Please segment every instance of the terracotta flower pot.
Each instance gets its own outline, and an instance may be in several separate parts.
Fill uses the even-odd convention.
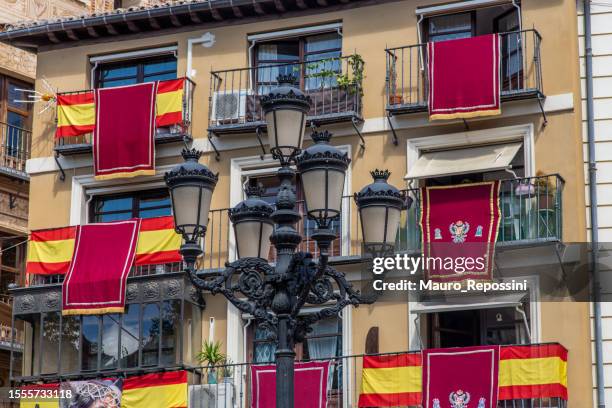
[[[403,99],[401,95],[390,95],[389,98],[389,104],[392,105],[396,105],[401,104],[403,103]]]

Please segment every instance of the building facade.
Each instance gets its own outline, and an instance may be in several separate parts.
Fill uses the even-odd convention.
[[[37,52],[36,90],[43,90],[43,78],[61,93],[188,76],[185,105],[189,128],[157,133],[156,175],[123,180],[96,181],[92,174],[91,135],[54,140],[55,116],[52,110],[33,117],[32,156],[27,165],[30,182],[29,230],[171,214],[169,199],[162,174],[181,160],[179,154],[184,142],[205,152],[201,161],[218,174],[201,268],[216,272],[235,257],[235,241],[226,210],[241,201],[245,184],[262,184],[265,197],[273,197],[278,187],[258,98],[275,86],[277,74],[297,74],[296,82],[313,100],[308,126],[333,131],[332,143],[353,159],[346,176],[342,215],[335,228],[338,237],[332,248],[332,263],[358,285],[362,271],[359,220],[351,195],[370,181],[369,170],[384,168],[391,170],[390,183],[408,190],[414,205],[402,215],[397,252],[420,253],[418,187],[500,180],[502,218],[496,251],[495,280],[527,279],[530,289],[497,304],[480,294],[461,307],[435,306],[407,296],[345,311],[339,317],[320,322],[296,351],[299,359],[331,358],[340,363],[332,385],[334,406],[357,407],[361,378],[362,353],[392,353],[425,348],[504,344],[560,343],[568,350],[567,383],[570,407],[591,407],[592,391],[588,302],[565,302],[550,294],[561,270],[585,273],[579,266],[583,254],[562,250],[564,244],[587,240],[576,6],[574,1],[374,1],[272,1],[196,2],[108,13],[57,23],[15,25],[0,34],[1,41]],[[25,381],[56,380],[66,376],[96,377],[194,364],[203,339],[220,340],[231,361],[242,363],[270,361],[274,351],[248,315],[241,314],[222,297],[205,294],[205,305],[190,295],[193,291],[177,265],[165,264],[147,271],[135,270],[129,281],[135,293],[119,323],[88,315],[60,323],[77,340],[51,340],[43,335],[47,327],[57,327],[61,276],[46,276],[27,287],[15,289],[15,321],[27,327],[23,359],[14,359],[13,379]],[[468,120],[428,121],[425,42],[500,33],[502,115]],[[141,336],[134,350],[107,353],[103,346],[106,325]],[[153,316],[168,316],[169,334],[143,338]],[[313,226],[306,219],[298,225],[304,237],[300,250],[316,250],[310,236]],[[246,407],[250,397],[235,380],[233,405]],[[73,358],[58,367],[58,357],[64,348]],[[447,162],[462,163],[460,170],[448,171]],[[299,202],[302,197],[299,174],[295,182]],[[244,380],[247,369],[242,366],[234,375]],[[180,314],[159,314],[166,308],[181,310]],[[561,399],[538,402],[563,406]],[[538,186],[523,192],[518,185]]]

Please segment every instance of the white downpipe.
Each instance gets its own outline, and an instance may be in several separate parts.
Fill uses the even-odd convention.
[[[187,64],[186,75],[189,79],[193,79],[197,73],[193,68],[192,59],[193,61],[193,44],[200,44],[206,48],[210,48],[216,43],[215,35],[209,32],[205,32],[202,36],[194,38],[189,38],[187,41]]]

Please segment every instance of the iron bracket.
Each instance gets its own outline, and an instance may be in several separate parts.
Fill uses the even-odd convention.
[[[543,99],[542,95],[538,94],[537,99],[540,110],[543,118],[543,122],[542,127],[546,127],[546,126],[548,123],[547,115],[544,109],[543,103]]]
[[[393,143],[396,147],[399,144],[397,135],[392,123],[391,117],[392,115],[388,113],[387,114],[387,118],[393,137]]]
[[[257,139],[261,148],[262,152],[262,154],[260,154],[260,159],[263,160],[264,160],[264,156],[266,153],[265,147],[262,140],[262,134],[264,126],[260,125],[255,129]]]
[[[59,169],[60,173],[59,178],[61,182],[65,181],[66,177],[66,175],[64,169],[63,169],[59,160],[59,153],[57,152],[55,152],[54,157],[54,159]]]
[[[365,151],[365,141],[363,136],[361,132],[358,127],[358,125],[363,121],[360,121],[357,117],[353,116],[351,119],[352,124],[360,139],[361,140],[360,147],[362,151]]]
[[[465,118],[462,118],[463,123],[464,125],[465,131],[469,131],[470,129],[468,123]]]
[[[208,140],[212,147],[215,152],[215,159],[216,161],[220,161],[220,153],[213,141],[212,138],[213,134],[214,133],[209,131],[208,134]]]

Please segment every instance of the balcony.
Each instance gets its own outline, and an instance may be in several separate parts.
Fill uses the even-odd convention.
[[[30,180],[25,170],[26,162],[30,157],[31,135],[31,131],[14,126],[6,123],[0,122],[0,173],[8,176],[15,177],[24,180]]]
[[[537,30],[531,29],[515,32],[500,33],[501,49],[501,63],[500,67],[501,83],[501,102],[507,101],[534,98],[539,100],[544,98],[543,87],[540,49],[541,37]],[[423,112],[428,111],[427,44],[416,44],[402,47],[386,49],[386,108],[389,115]]]
[[[564,181],[561,176],[555,174],[540,176],[505,180],[501,181],[499,202],[501,216],[497,246],[503,247],[540,245],[553,242],[560,242],[562,238],[562,197]],[[331,258],[339,262],[361,257],[362,236],[358,211],[352,196],[344,196],[342,202],[342,214],[339,219],[333,222],[332,228],[337,237],[330,249]],[[224,267],[225,262],[235,257],[230,223],[227,209],[217,209],[210,212],[207,234],[205,240],[205,253],[199,267],[209,270],[218,270]],[[421,253],[421,235],[419,223],[420,213],[420,189],[413,189],[405,191],[413,200],[411,208],[403,212],[395,251],[402,253]],[[310,251],[318,257],[318,249],[315,242],[311,237],[315,227],[314,223],[305,216],[305,204],[298,201],[297,208],[303,219],[296,227],[303,237],[297,251]],[[274,247],[268,257],[272,263],[275,259]]]
[[[183,141],[186,138],[191,138],[191,127],[193,107],[193,91],[196,84],[186,77],[185,88],[183,96],[183,116],[184,124],[157,128],[155,139],[157,144],[163,144]],[[80,154],[91,153],[92,149],[92,133],[71,137],[66,137],[55,139],[54,149],[56,153],[65,156]],[[63,94],[77,94],[89,91],[78,91],[76,92],[67,92]]]
[[[357,55],[297,63],[292,63],[216,71],[211,72],[211,82],[209,106],[209,131],[217,136],[228,134],[247,133],[265,129],[265,120],[259,99],[277,85],[276,77],[280,74],[292,74],[299,78],[295,85],[312,98],[312,106],[308,116],[308,123],[318,125],[347,121],[361,121],[362,78],[364,74]]]

